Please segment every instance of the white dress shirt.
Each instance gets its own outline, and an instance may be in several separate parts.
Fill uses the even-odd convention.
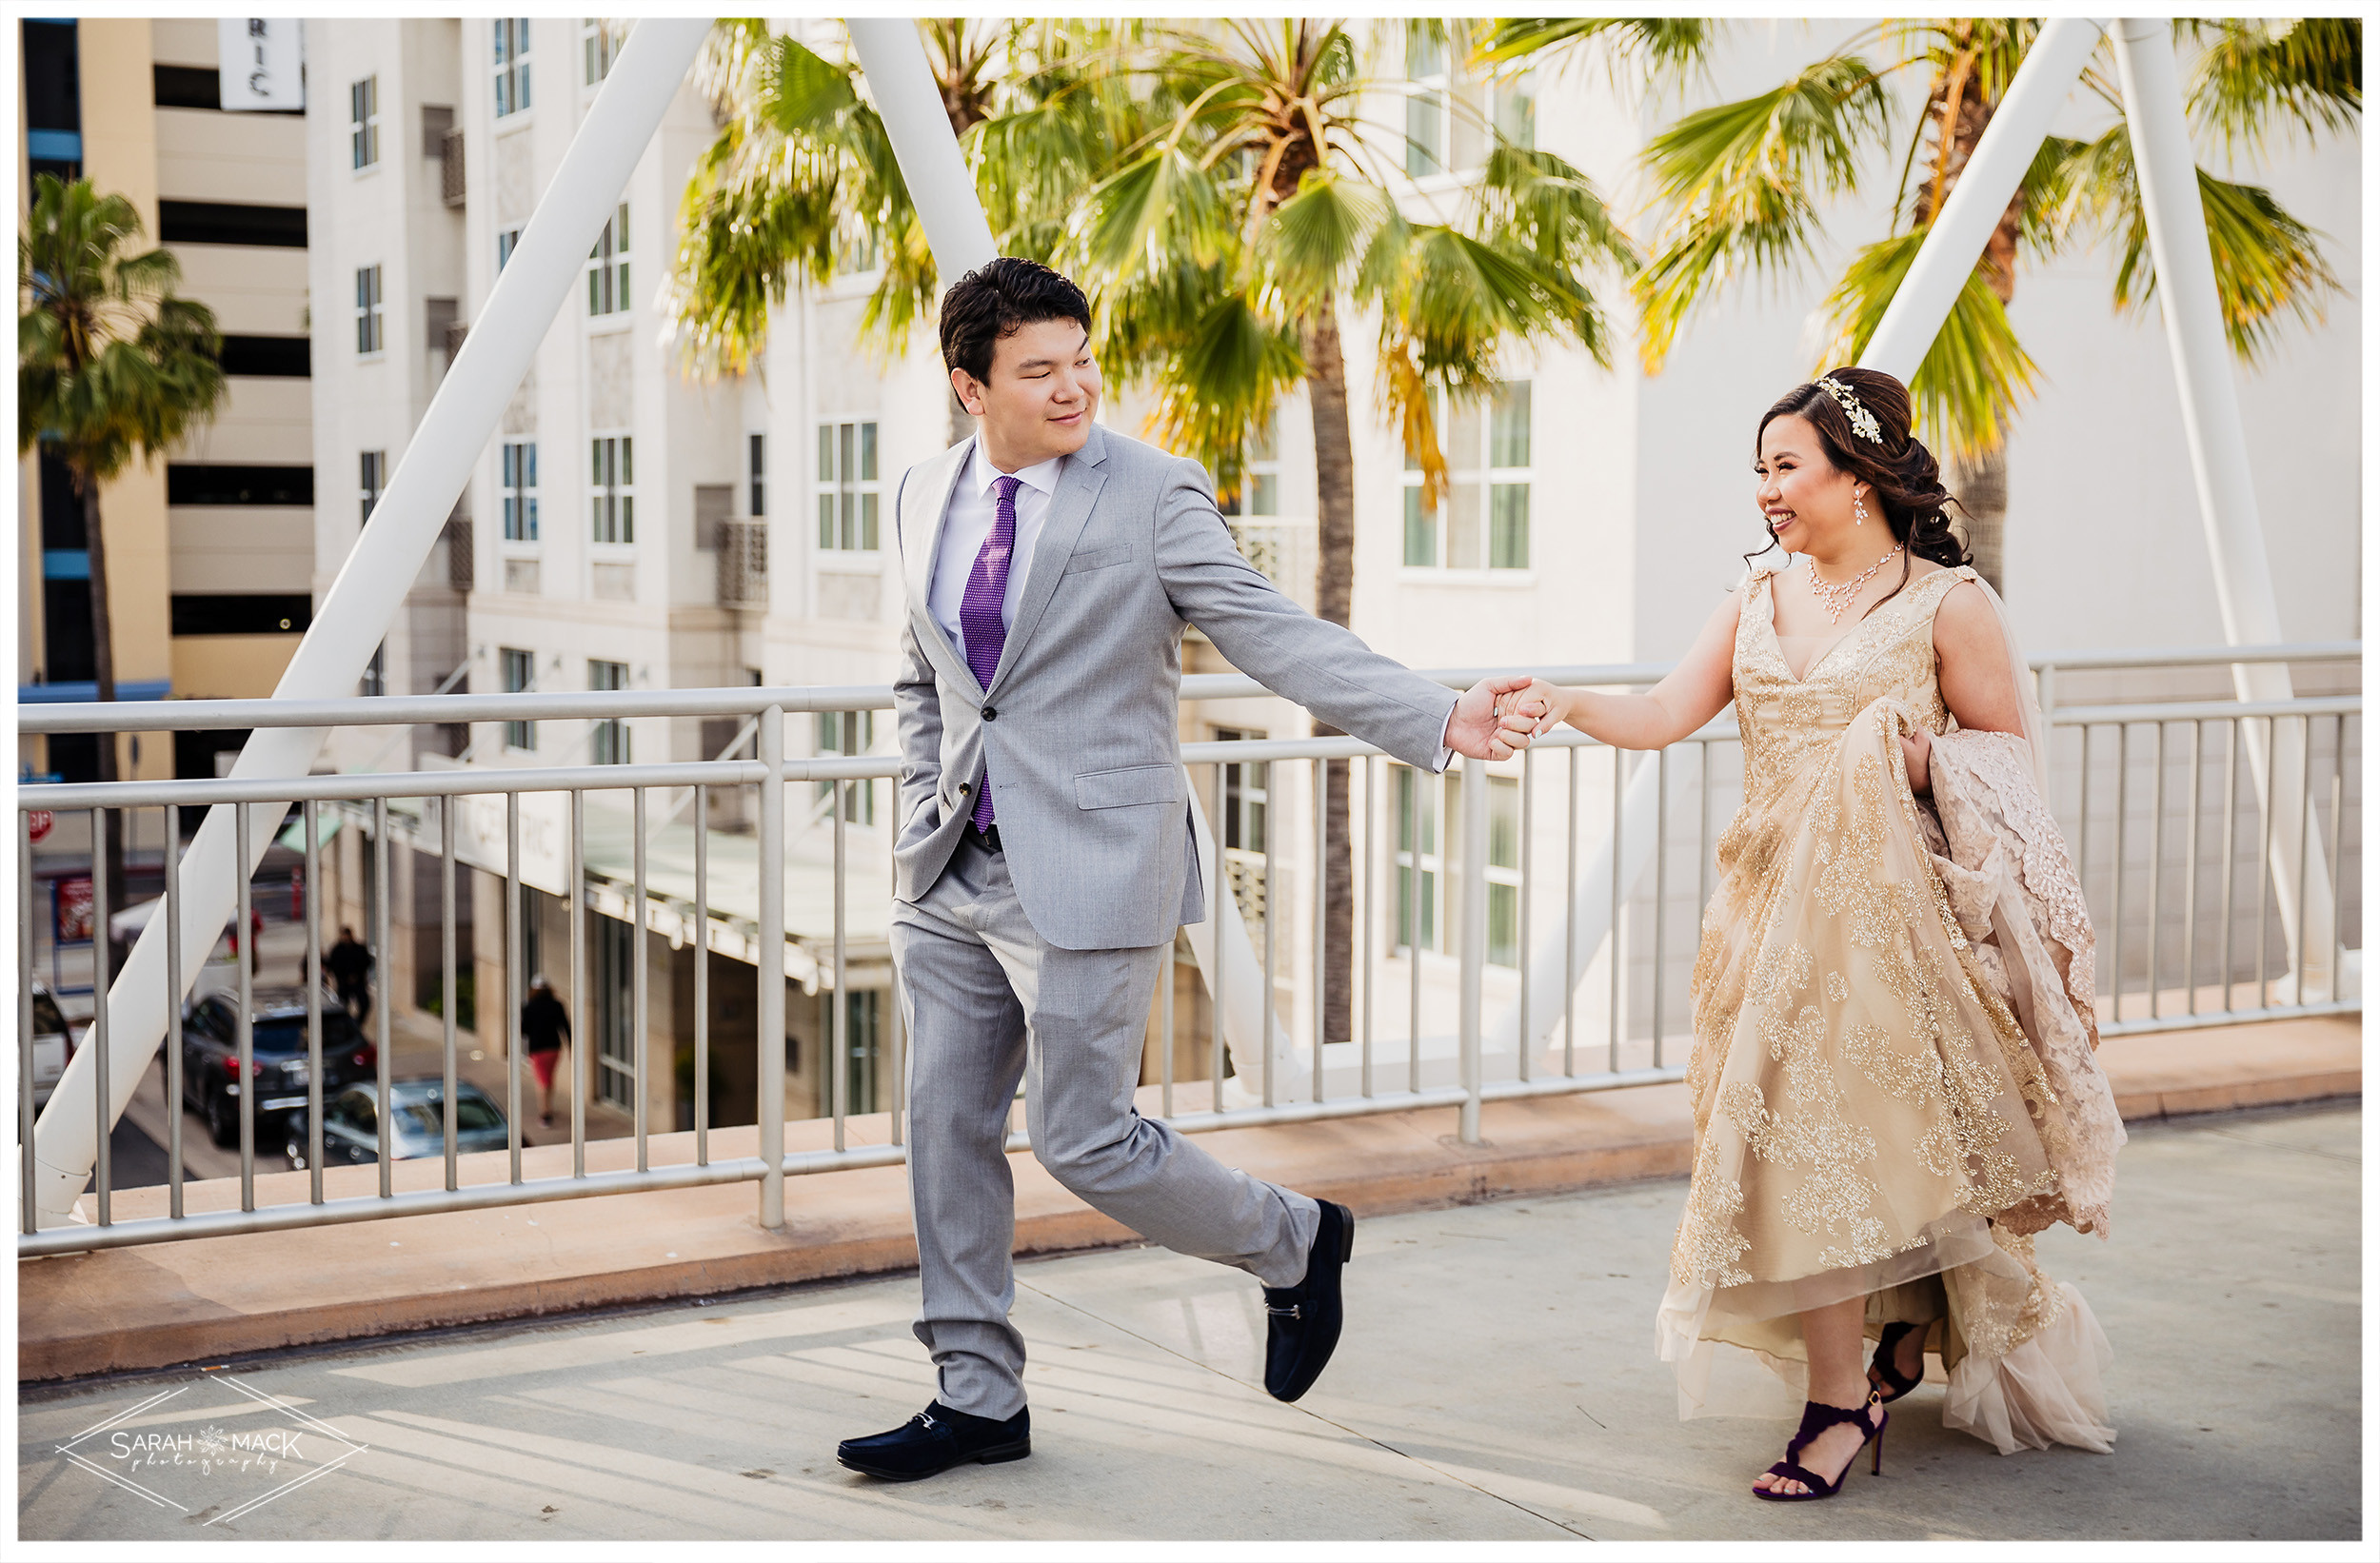
[[[994,485],[1001,474],[986,457],[979,436],[968,464],[952,489],[928,594],[928,611],[962,662],[968,658],[960,610],[975,562],[995,525],[997,500]],[[1030,568],[1034,548],[1048,513],[1064,457],[1056,457],[1017,471],[1015,535],[1002,605],[1003,627],[1013,626],[1016,608]]]

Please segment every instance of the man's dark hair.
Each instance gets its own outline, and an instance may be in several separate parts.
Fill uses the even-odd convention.
[[[1072,320],[1090,331],[1090,314],[1085,295],[1073,282],[1048,267],[1022,258],[1002,257],[964,274],[945,294],[940,307],[940,341],[947,368],[962,369],[979,382],[987,383],[996,343],[1028,325],[1053,320]]]

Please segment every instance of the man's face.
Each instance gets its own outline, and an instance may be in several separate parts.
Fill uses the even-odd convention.
[[[988,385],[957,368],[950,372],[953,386],[966,410],[981,419],[986,455],[1002,470],[1015,470],[1080,450],[1086,442],[1102,388],[1101,374],[1088,349],[1087,335],[1077,321],[1062,319],[1032,323],[995,343]]]

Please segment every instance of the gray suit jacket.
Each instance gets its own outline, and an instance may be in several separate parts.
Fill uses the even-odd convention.
[[[1186,848],[1187,794],[1179,743],[1180,642],[1186,623],[1196,623],[1238,668],[1339,727],[1426,770],[1436,768],[1455,694],[1373,651],[1348,630],[1315,618],[1283,595],[1237,551],[1200,465],[1094,425],[1082,450],[1064,461],[994,678],[984,688],[931,619],[926,603],[951,490],[972,456],[973,438],[903,474],[894,506],[907,607],[894,697],[901,751],[895,895],[919,900],[942,875],[975,803],[973,788],[985,762],[1008,868],[1027,920],[1050,945],[1077,950],[1154,946],[1205,915],[1198,875]]]

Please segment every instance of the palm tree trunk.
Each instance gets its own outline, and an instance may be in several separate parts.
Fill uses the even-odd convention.
[[[1310,317],[1303,335],[1318,470],[1316,615],[1344,627],[1351,617],[1354,542],[1354,466],[1342,349],[1334,306],[1326,299]],[[1354,895],[1349,811],[1349,765],[1342,760],[1324,762],[1324,836],[1322,856],[1323,949],[1318,953],[1322,975],[1319,997],[1324,1040],[1339,1043],[1351,1039]],[[1312,726],[1316,736],[1337,736],[1338,730],[1318,720]]]
[[[97,700],[111,702],[116,699],[111,625],[102,518],[97,480],[77,469],[73,475],[84,511],[93,645],[93,665]],[[124,852],[120,821],[110,811],[101,812],[102,842],[96,843],[104,854],[110,900],[121,904],[125,899]],[[96,735],[97,778],[104,783],[119,780],[115,733]],[[107,939],[107,929],[95,929],[94,939]]]
[[[1950,461],[1945,473],[1945,485],[1958,501],[1961,513],[1955,521],[1973,556],[1973,566],[1998,591],[2004,593],[2003,580],[2008,464],[2006,443],[1973,459]]]

